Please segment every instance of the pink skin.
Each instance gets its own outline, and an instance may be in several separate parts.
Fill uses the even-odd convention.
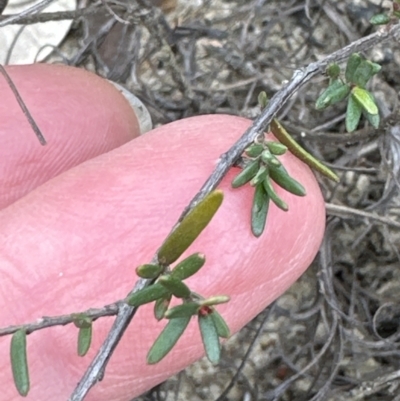
[[[139,132],[136,120],[123,98],[108,84],[85,72],[63,67],[38,65],[8,69],[49,143],[44,149],[40,147],[11,96],[7,102],[0,102],[1,124],[1,173],[3,208],[0,212],[0,304],[0,326],[29,322],[41,316],[76,312],[110,303],[124,297],[136,281],[134,266],[149,262],[184,208],[211,172],[219,157],[249,126],[250,121],[238,117],[219,115],[195,117],[169,124],[129,142]],[[285,155],[282,159],[290,173],[306,187],[308,195],[302,199],[277,189],[290,206],[290,211],[285,213],[271,205],[266,232],[258,240],[250,233],[249,216],[253,191],[248,186],[233,191],[229,184],[239,169],[232,169],[219,187],[226,193],[223,204],[211,223],[185,254],[202,251],[207,257],[206,265],[197,275],[187,281],[194,290],[204,295],[230,294],[232,300],[219,308],[234,333],[242,327],[288,288],[307,268],[316,254],[323,235],[325,219],[324,203],[315,178],[307,167],[290,155]],[[194,320],[174,351],[160,364],[149,366],[145,363],[146,353],[164,325],[153,320],[152,307],[143,307],[139,311],[112,358],[103,381],[92,390],[86,400],[107,401],[127,401],[179,371],[203,355],[197,324]],[[31,390],[27,399],[38,401],[67,399],[107,333],[114,318],[106,318],[95,322],[93,344],[87,356],[82,359],[76,355],[77,329],[72,326],[58,327],[37,332],[28,337],[28,353],[31,377]],[[0,385],[4,399],[15,400],[19,398],[13,385],[8,358],[9,337],[0,338]],[[1,94],[9,91],[2,80]]]

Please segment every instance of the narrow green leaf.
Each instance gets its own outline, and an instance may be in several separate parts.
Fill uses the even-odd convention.
[[[165,314],[165,318],[169,319],[185,317],[190,317],[196,315],[200,307],[198,303],[194,302],[188,302],[181,305],[179,305],[168,310]]]
[[[269,197],[275,204],[278,207],[284,211],[288,211],[288,206],[279,196],[276,192],[272,185],[271,179],[268,175],[263,182],[264,188]]]
[[[158,260],[164,265],[168,265],[176,261],[182,254],[193,242],[203,230],[207,226],[222,203],[223,199],[223,192],[220,190],[216,190],[212,192],[201,201],[195,207],[182,221],[178,227],[168,236],[158,252]]]
[[[334,172],[300,146],[286,130],[278,120],[273,119],[270,125],[272,132],[278,140],[282,143],[287,146],[291,153],[312,168],[332,180],[338,182],[339,178]],[[270,176],[276,181],[274,177]]]
[[[369,62],[372,66],[373,70],[374,75],[375,74],[379,73],[382,68],[383,67],[379,64],[369,61]]]
[[[300,196],[305,196],[306,192],[305,188],[297,181],[291,177],[289,175],[285,168],[282,166],[278,168],[270,168],[270,177],[281,187],[287,191],[295,195]]]
[[[279,156],[285,154],[288,148],[284,145],[282,143],[270,141],[271,142],[267,142],[267,144],[268,148],[273,155],[275,155]]]
[[[278,167],[281,165],[281,162],[271,153],[269,149],[264,150],[261,155],[261,160],[266,164],[269,166],[273,166]],[[263,179],[260,179],[259,182],[263,181]],[[264,177],[259,177],[262,178]]]
[[[217,331],[213,318],[211,316],[212,313],[204,315],[199,314],[199,318],[198,318],[201,335],[206,354],[211,363],[215,364],[219,362],[221,352],[221,348]]]
[[[206,299],[200,302],[200,305],[203,306],[211,306],[225,303],[229,302],[230,298],[229,296],[224,295],[221,295],[217,296],[213,296]]]
[[[154,364],[160,361],[169,353],[185,330],[188,325],[190,321],[191,317],[184,317],[180,318],[171,319],[160,334],[152,346],[147,356],[147,364]]]
[[[250,181],[250,185],[252,186],[256,186],[257,185],[263,181],[267,175],[268,171],[266,166],[262,165],[261,165],[255,177]]]
[[[382,13],[381,14],[377,14],[372,17],[369,21],[372,25],[384,25],[390,22],[390,16],[386,14]]]
[[[78,346],[77,351],[79,356],[85,356],[89,349],[91,344],[92,336],[92,323],[89,327],[81,328],[79,329],[78,338]]]
[[[378,128],[380,123],[380,117],[379,113],[377,114],[370,114],[364,111],[364,113],[363,113],[369,122],[374,128]]]
[[[316,102],[315,106],[317,110],[323,109],[342,100],[349,94],[350,90],[349,86],[345,84],[339,79],[333,81],[328,87],[319,97]]]
[[[257,173],[259,169],[259,159],[252,161],[234,178],[231,184],[233,188],[237,188],[244,185],[245,184],[251,180]]]
[[[346,125],[346,130],[349,132],[353,132],[357,127],[359,123],[362,113],[362,107],[359,103],[354,97],[353,95],[350,95],[348,102],[346,113],[346,117],[345,121]]]
[[[133,307],[137,307],[150,302],[154,301],[167,295],[170,293],[164,286],[159,283],[155,283],[136,292],[127,296],[125,300],[126,303]]]
[[[172,296],[172,294],[167,295],[167,296],[160,298],[155,301],[154,310],[154,314],[155,318],[159,321],[164,318],[165,313],[168,309]]]
[[[199,271],[201,267],[205,264],[205,255],[201,253],[195,253],[186,258],[181,262],[175,266],[170,275],[174,278],[182,281],[193,275]]]
[[[264,150],[264,146],[262,144],[257,143],[250,145],[245,151],[246,155],[252,158],[254,157],[258,157],[262,152]]]
[[[29,373],[28,369],[27,354],[26,335],[26,331],[21,329],[14,333],[11,340],[10,355],[13,376],[15,385],[20,395],[24,397],[28,394],[30,387]]]
[[[266,93],[265,91],[261,91],[258,96],[258,103],[263,110],[267,105],[268,103],[268,98]]]
[[[318,110],[323,109],[329,106],[337,103],[341,101],[349,95],[350,89],[348,85],[341,82],[341,80],[337,80],[327,88],[320,96],[317,100],[315,108]]]
[[[374,69],[372,65],[372,63],[367,60],[363,60],[359,65],[356,70],[354,74],[353,80],[354,84],[361,88],[365,88],[366,85],[369,80],[374,74]]]
[[[211,314],[210,315],[212,318],[217,331],[218,336],[224,338],[229,338],[230,336],[230,330],[227,324],[221,315],[213,308],[213,310]]]
[[[160,277],[158,282],[163,286],[176,297],[181,298],[187,298],[190,296],[191,292],[189,288],[181,281],[171,276],[166,275]]]
[[[375,102],[375,100],[371,93],[368,91],[359,87],[355,87],[352,91],[352,94],[354,98],[362,107],[367,113],[372,114],[378,114],[378,108]]]
[[[253,200],[253,204],[251,214],[251,226],[252,232],[255,237],[259,237],[263,233],[265,226],[267,216],[269,207],[269,198],[265,191],[263,184],[262,183],[256,186]]]
[[[162,266],[154,264],[145,264],[141,265],[136,268],[136,272],[139,277],[147,279],[153,279],[157,277],[162,273],[164,269]]]
[[[354,82],[354,75],[356,71],[356,70],[360,64],[364,59],[357,53],[353,53],[349,58],[347,64],[345,74],[345,78],[347,83],[349,83],[353,84]]]

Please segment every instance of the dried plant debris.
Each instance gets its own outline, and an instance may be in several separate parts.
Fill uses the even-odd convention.
[[[399,202],[400,170],[400,116],[397,106],[400,87],[400,49],[396,44],[386,43],[362,55],[383,67],[380,73],[371,79],[367,89],[374,93],[382,120],[379,128],[373,128],[365,118],[353,134],[345,132],[346,103],[339,103],[325,110],[315,110],[315,102],[327,86],[328,77],[320,76],[296,93],[277,117],[302,146],[338,172],[340,184],[320,179],[328,206],[328,227],[320,255],[304,276],[272,306],[226,343],[222,353],[222,363],[216,368],[204,359],[137,400],[329,400],[396,400],[400,391],[400,332],[399,317],[400,265]],[[256,96],[263,90],[271,97],[297,69],[323,57],[376,29],[368,22],[372,16],[383,11],[380,0],[310,0],[212,0],[157,2],[160,7],[148,13],[138,12],[144,0],[138,0],[125,7],[122,2],[92,2],[85,0],[68,17],[74,20],[67,39],[46,59],[92,70],[100,75],[120,83],[139,96],[150,112],[155,126],[189,116],[207,113],[226,113],[252,118],[260,112]],[[41,13],[24,20],[43,18]]]

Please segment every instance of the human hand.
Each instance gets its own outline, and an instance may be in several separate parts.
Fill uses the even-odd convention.
[[[106,81],[83,71],[59,66],[36,65],[7,68],[34,118],[49,143],[41,148],[5,81],[0,80],[2,99],[0,106],[0,188],[0,303],[3,307],[0,312],[0,327],[30,322],[40,317],[77,312],[123,299],[133,286],[136,279],[134,270],[137,265],[149,262],[186,206],[212,171],[220,155],[232,145],[251,123],[246,119],[224,115],[213,115],[190,118],[160,127],[140,137],[136,118],[124,98]],[[226,294],[232,296],[229,303],[218,308],[233,332],[237,331],[288,288],[306,269],[316,254],[323,235],[325,220],[324,204],[317,182],[308,168],[289,154],[282,158],[290,174],[305,186],[308,196],[301,198],[277,189],[290,208],[286,214],[271,204],[265,233],[257,240],[250,232],[251,187],[232,190],[230,183],[238,170],[233,168],[219,186],[225,193],[224,203],[210,224],[186,253],[201,252],[206,255],[206,264],[199,273],[188,281],[192,289],[204,295]],[[112,357],[103,380],[92,389],[86,400],[105,401],[128,401],[177,372],[204,354],[197,327],[194,320],[173,351],[160,364],[149,366],[145,361],[147,352],[164,325],[153,318],[151,306],[143,306],[138,312]],[[31,378],[31,389],[27,399],[38,401],[67,399],[107,334],[114,318],[103,318],[95,322],[92,347],[83,359],[76,355],[77,329],[72,325],[38,331],[28,336],[28,360]],[[4,399],[14,400],[20,399],[13,385],[9,357],[9,336],[0,339],[0,383]]]

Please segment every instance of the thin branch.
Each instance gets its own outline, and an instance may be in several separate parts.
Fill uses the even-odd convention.
[[[39,3],[37,3],[23,11],[15,15],[9,16],[5,16],[6,18],[0,22],[0,27],[15,23],[19,21],[25,17],[37,13],[46,7],[51,3],[55,1],[56,0],[43,0]]]
[[[18,91],[14,83],[9,75],[5,69],[1,64],[0,66],[0,73],[2,74],[13,93],[23,113],[27,119],[30,125],[37,137],[39,141],[43,147],[47,143],[40,129],[28,109]]]
[[[239,158],[246,148],[257,136],[265,131],[276,114],[293,94],[297,90],[319,73],[323,72],[330,63],[342,61],[355,52],[361,52],[390,39],[397,39],[400,35],[400,25],[396,24],[387,29],[386,27],[375,33],[359,40],[334,53],[320,61],[311,64],[307,67],[296,71],[287,85],[274,95],[267,106],[253,124],[229,150],[222,155],[218,164],[211,175],[183,212],[173,230],[177,227],[189,211],[193,209],[195,205],[213,190],[214,190],[231,167]],[[107,364],[112,353],[135,314],[137,309],[124,304],[121,307],[108,336],[68,401],[82,401],[90,390],[103,376]],[[139,280],[133,292],[150,284],[148,280]],[[157,262],[157,253],[153,259],[152,263]]]
[[[361,217],[365,219],[374,221],[396,228],[400,228],[400,222],[395,221],[393,218],[381,216],[377,214],[360,210],[345,206],[332,204],[330,203],[326,203],[326,210],[329,214],[334,216],[352,218],[357,217]]]
[[[6,15],[0,15],[0,27],[7,25],[16,24],[21,25],[25,25],[48,22],[49,21],[74,20],[80,17],[85,16],[99,14],[107,15],[108,11],[100,4],[87,7],[70,11],[48,12],[35,14],[31,14],[21,17],[20,14]],[[119,6],[120,7],[114,6],[111,8],[115,11],[126,11],[126,8]]]
[[[3,336],[12,334],[21,329],[23,329],[29,334],[35,331],[41,330],[49,327],[58,326],[63,326],[74,322],[76,318],[75,314],[70,314],[66,315],[62,315],[50,317],[45,316],[45,317],[40,318],[35,322],[29,323],[27,324],[10,326],[2,329],[0,329],[0,337]],[[113,303],[98,309],[92,308],[78,314],[83,314],[93,320],[103,317],[108,316],[113,316],[117,315],[121,303]]]

